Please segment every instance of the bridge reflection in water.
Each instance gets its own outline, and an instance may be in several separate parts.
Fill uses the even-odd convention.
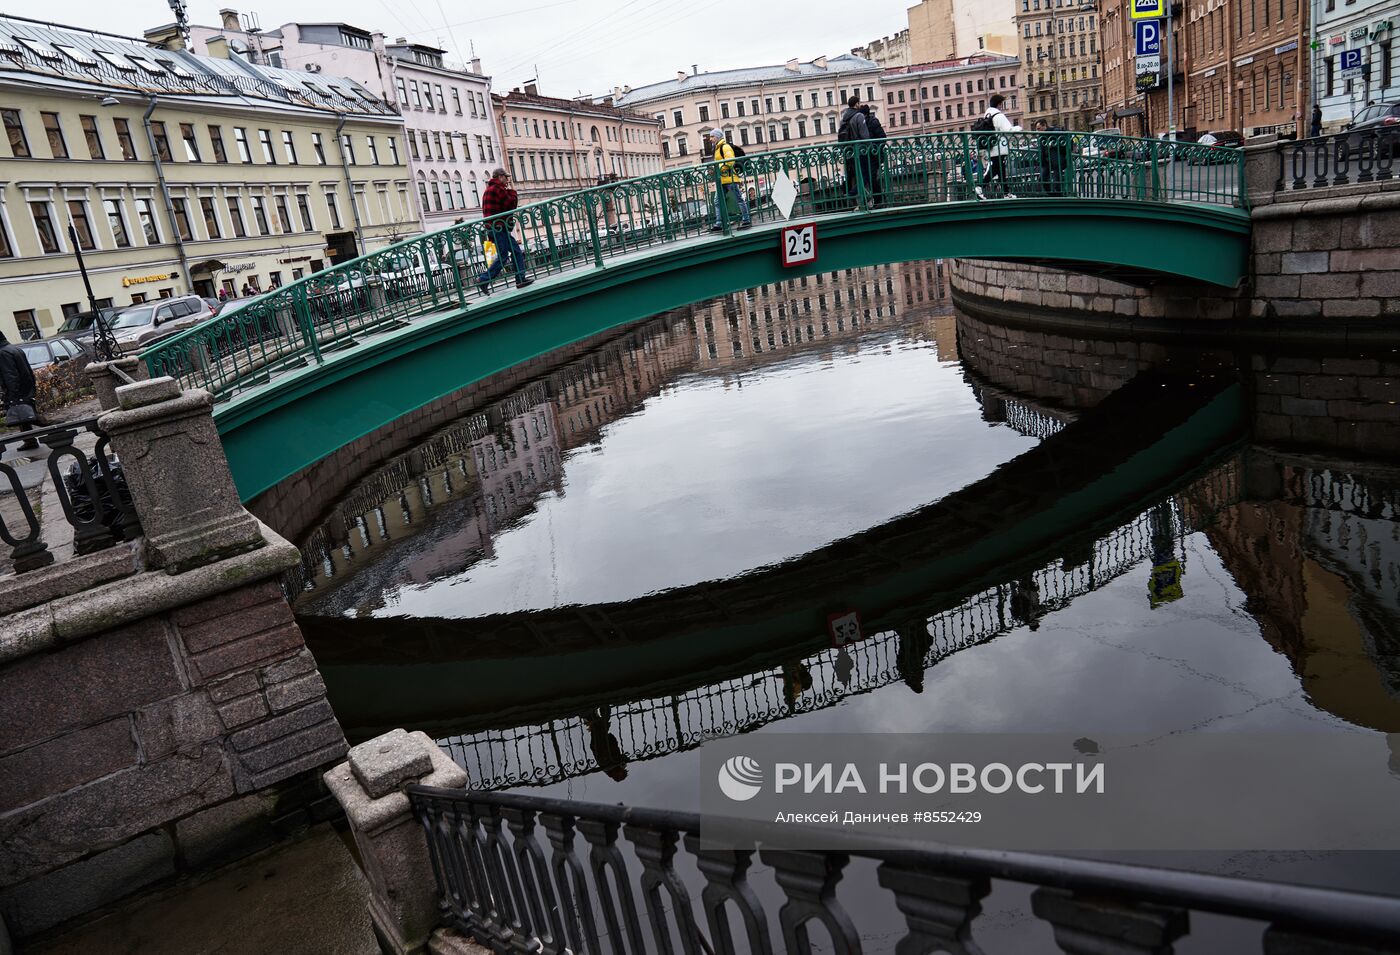
[[[404,722],[438,734],[483,789],[548,783],[601,771],[621,779],[629,765],[830,706],[896,683],[920,693],[929,669],[1013,630],[1032,627],[1125,575],[1140,574],[1142,603],[1168,604],[1192,578],[1186,538],[1207,541],[1241,590],[1264,639],[1286,656],[1312,704],[1357,726],[1400,731],[1399,550],[1396,476],[1383,468],[1340,470],[1324,459],[1292,458],[1243,445],[1219,428],[1100,510],[1079,512],[1077,523],[1055,509],[1077,494],[1103,500],[1102,459],[1082,461],[1100,440],[1064,443],[1067,425],[1086,418],[1101,438],[1110,422],[992,384],[965,355],[962,373],[988,421],[1045,444],[1022,481],[1013,462],[990,479],[984,501],[1014,499],[1018,513],[1055,516],[1053,533],[1029,537],[984,506],[962,508],[960,523],[937,505],[831,547],[834,567],[869,561],[872,579],[916,569],[907,587],[857,598],[868,637],[843,649],[830,648],[805,578],[823,580],[821,559],[796,559],[791,577],[746,574],[741,592],[724,581],[612,605],[499,615],[469,620],[324,618],[314,613],[375,612],[383,579],[432,584],[492,555],[495,538],[527,514],[546,493],[563,494],[565,457],[695,367],[737,368],[805,348],[860,347],[854,339],[904,311],[914,297],[908,274],[896,269],[888,284],[857,272],[825,308],[805,309],[797,288],[723,300],[635,330],[432,435],[367,478],[308,539],[301,618],[342,722],[358,737]],[[916,541],[977,541],[1022,533],[1008,553],[952,570],[938,564],[939,550]],[[965,351],[949,317],[928,317],[926,327],[942,358]],[[762,606],[765,637],[733,632],[734,619]],[[1164,433],[1193,417],[1183,409],[1170,418],[1148,409]],[[630,653],[652,656],[632,669],[613,666]],[[828,328],[823,337],[806,334],[809,313]],[[976,502],[975,486],[950,497],[954,505]],[[1113,375],[1131,376],[1114,353],[1108,344]],[[368,584],[358,566],[368,559],[377,570]],[[856,311],[834,317],[848,296]],[[572,671],[546,684],[539,673]]]

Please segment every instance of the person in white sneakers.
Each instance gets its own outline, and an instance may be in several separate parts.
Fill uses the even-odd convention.
[[[1010,200],[1017,197],[1010,191],[1007,178],[1007,164],[1011,147],[1005,133],[1020,132],[1023,128],[1012,123],[1002,110],[1005,100],[1004,95],[996,94],[991,97],[988,110],[972,129],[982,133],[983,148],[989,158],[981,183],[975,190],[978,199],[986,199],[993,180],[998,182],[1001,194]]]

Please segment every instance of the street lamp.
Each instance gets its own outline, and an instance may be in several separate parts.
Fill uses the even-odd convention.
[[[93,315],[93,347],[95,355],[99,360],[110,361],[120,357],[117,344],[99,309],[82,254],[82,248],[77,230],[70,215],[67,231],[85,289],[90,309]]]

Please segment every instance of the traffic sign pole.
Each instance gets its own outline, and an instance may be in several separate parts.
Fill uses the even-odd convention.
[[[1166,39],[1167,53],[1168,91],[1168,142],[1175,143],[1174,82],[1174,53],[1172,0],[1167,0]]]

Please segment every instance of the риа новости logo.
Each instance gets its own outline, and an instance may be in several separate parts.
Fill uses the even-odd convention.
[[[763,773],[761,765],[750,757],[741,755],[732,757],[723,764],[718,773],[718,783],[723,794],[731,800],[743,802],[753,798],[760,792],[763,781]]]

